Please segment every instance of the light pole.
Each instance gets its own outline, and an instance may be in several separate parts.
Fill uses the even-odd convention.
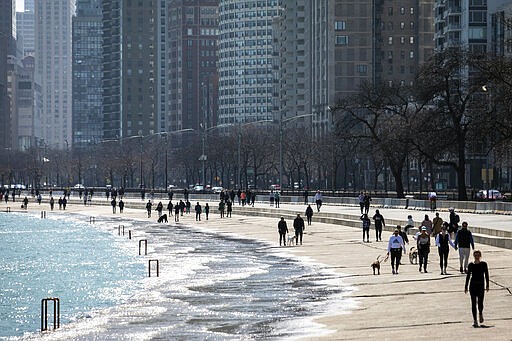
[[[280,114],[279,121],[279,185],[282,189],[283,177],[283,129],[284,123],[295,120],[300,118],[316,116],[316,113],[311,113],[309,114],[305,114],[291,117],[284,119],[282,118],[282,114]]]

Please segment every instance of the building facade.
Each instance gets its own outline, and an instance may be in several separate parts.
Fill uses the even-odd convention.
[[[103,136],[102,95],[102,23],[101,0],[77,0],[76,5],[76,15],[73,19],[73,66],[72,70],[73,78],[72,92],[73,98],[73,146],[78,147],[86,147],[101,140]]]
[[[15,122],[15,104],[12,97],[14,90],[12,87],[14,65],[16,56],[16,35],[15,0],[0,1],[0,122],[2,123],[0,129],[0,148],[6,148],[11,149],[15,148],[14,140],[16,127]]]
[[[160,120],[158,116],[159,76],[158,60],[160,52],[158,48],[160,33],[160,1],[111,0],[102,2],[103,43],[102,47],[103,59],[103,138],[110,139],[141,135],[145,136],[161,131]]]
[[[35,22],[34,3],[31,4],[25,1],[25,12],[16,12],[17,35],[21,37],[21,46],[20,47],[23,52],[23,57],[35,54]],[[17,41],[20,43],[20,40]]]
[[[274,88],[273,65],[273,43],[272,24],[273,20],[279,13],[280,7],[277,0],[258,1],[254,0],[219,0],[219,35],[218,58],[219,86],[218,123],[226,124],[273,119],[273,92]]]
[[[167,62],[167,85],[169,96],[166,101],[168,106],[168,131],[174,131],[185,129],[205,129],[217,124],[217,88],[218,84],[217,63],[218,15],[218,0],[201,0],[197,1],[171,0],[168,5],[168,25],[167,48],[169,55]]]
[[[36,82],[41,85],[42,93],[42,103],[40,129],[36,129],[37,138],[41,140],[50,148],[64,149],[72,143],[72,18],[75,12],[75,0],[38,0],[35,4],[35,62]]]
[[[35,144],[36,117],[39,117],[36,113],[36,108],[41,108],[41,103],[36,106],[36,101],[40,100],[40,89],[34,79],[35,71],[35,61],[33,56],[28,55],[21,60],[21,64],[17,72],[17,89],[16,93],[17,109],[17,149],[21,151],[25,151],[36,145]]]

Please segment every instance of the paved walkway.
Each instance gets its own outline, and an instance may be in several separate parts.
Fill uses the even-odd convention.
[[[181,222],[224,233],[236,233],[246,237],[265,241],[295,257],[305,256],[343,275],[346,284],[356,288],[350,297],[356,301],[356,308],[351,312],[322,317],[318,321],[334,332],[326,336],[310,339],[333,340],[392,340],[451,339],[480,340],[487,338],[494,340],[512,340],[512,251],[485,245],[476,245],[482,250],[484,259],[489,264],[491,279],[490,292],[486,294],[484,315],[486,328],[473,328],[469,296],[463,293],[465,276],[458,273],[458,258],[456,252],[450,251],[448,275],[440,275],[437,252],[434,246],[430,254],[429,273],[419,273],[416,265],[411,265],[405,258],[399,275],[391,275],[389,262],[383,263],[380,276],[373,276],[370,265],[378,256],[385,254],[386,242],[361,243],[361,228],[350,227],[314,222],[312,226],[307,227],[303,246],[278,247],[277,219],[263,216],[236,215],[238,206],[234,207],[233,218],[220,219],[215,210],[216,204],[211,202],[212,212],[210,221],[195,222],[192,214],[181,218]],[[472,215],[461,214],[461,219],[469,221],[470,225],[498,224],[506,228],[508,216]],[[67,210],[88,215],[111,215],[110,207],[70,205]],[[359,214],[358,208],[323,206],[322,212]],[[410,211],[390,209],[382,209],[382,214],[387,218],[404,219]],[[302,205],[283,205],[276,213],[287,212],[291,215],[304,209]],[[140,209],[125,209],[125,218],[145,218],[145,213]],[[425,213],[412,211],[415,221],[419,221]],[[28,209],[49,209],[30,204]],[[383,239],[388,240],[389,232],[384,232]],[[261,209],[269,205],[257,204]],[[6,207],[4,202],[0,207]]]

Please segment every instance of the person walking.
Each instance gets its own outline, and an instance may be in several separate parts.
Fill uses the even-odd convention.
[[[28,208],[28,203],[29,201],[27,197],[25,196],[23,200],[23,202],[22,209],[23,207],[26,211]]]
[[[406,232],[405,234],[404,230],[403,232],[400,225],[397,225],[396,228],[397,230],[398,228],[399,234],[402,238],[404,242],[404,244],[409,244],[409,242],[408,237]]]
[[[441,275],[447,275],[447,271],[446,271],[449,252],[449,246],[455,247],[455,245],[450,238],[448,231],[448,223],[445,222],[442,227],[441,233],[437,234],[435,240],[439,255],[440,261]]]
[[[111,204],[113,212],[114,215],[116,212],[116,205],[117,207],[116,199],[113,197],[112,196]]]
[[[469,291],[471,298],[472,315],[474,320],[473,327],[479,327],[478,322],[483,323],[484,321],[483,315],[484,303],[484,293],[489,291],[489,275],[487,263],[481,260],[482,255],[480,250],[473,251],[474,261],[468,265],[468,271],[466,277],[464,293],[467,294],[469,284]],[[477,307],[478,306],[479,318],[477,321]]]
[[[362,216],[364,209],[364,202],[365,197],[362,191],[359,195],[358,198],[361,214]]]
[[[225,205],[224,201],[220,201],[219,204],[218,209],[220,214],[220,218],[223,218],[225,213]]]
[[[365,233],[366,235],[366,242],[370,243],[369,242],[369,233],[371,222],[367,214],[363,214],[360,219],[362,220],[363,238],[363,242],[365,242]]]
[[[206,220],[208,220],[209,214],[209,210],[210,208],[208,203],[206,203],[204,209]]]
[[[162,215],[163,209],[163,205],[161,201],[157,204],[157,206],[155,210],[158,212],[158,217],[161,217]]]
[[[471,249],[475,250],[474,249],[474,242],[472,234],[468,229],[468,223],[463,221],[462,225],[462,229],[457,232],[455,239],[455,249],[459,251],[460,273],[467,273],[467,268]]]
[[[199,202],[197,202],[197,204],[195,206],[195,217],[196,221],[201,221],[201,218],[202,208]]]
[[[276,191],[274,195],[275,205],[276,208],[279,208],[280,206],[280,196],[279,191]]]
[[[297,246],[299,242],[300,240],[300,245],[302,245],[303,233],[305,226],[304,221],[300,215],[300,213],[297,213],[297,217],[294,220],[293,225],[295,232],[295,241]]]
[[[147,215],[149,219],[151,216],[152,205],[151,200],[148,200],[148,201],[146,205]]]
[[[191,208],[191,204],[189,200],[187,200],[185,204],[186,204],[186,213],[189,214],[190,214]]]
[[[422,270],[422,265],[423,267],[424,273],[428,273],[427,269],[428,257],[430,250],[430,237],[427,232],[427,228],[423,225],[421,228],[421,234],[418,235],[417,240],[417,246],[419,261],[419,272],[423,271]]]
[[[55,201],[52,195],[50,198],[50,208],[52,212],[54,208]]]
[[[304,189],[303,195],[304,199],[304,204],[308,204],[308,201],[309,193],[307,189]]]
[[[183,216],[185,209],[186,206],[183,200],[180,200],[179,205],[179,207],[180,215]]]
[[[449,210],[450,214],[449,215],[449,229],[450,237],[453,238],[454,236],[458,231],[458,225],[460,221],[460,219],[459,215],[455,213],[454,208],[450,207]]]
[[[232,202],[228,200],[226,203],[226,217],[230,217],[231,219],[232,209]]]
[[[124,207],[124,203],[122,199],[122,198],[120,199],[118,204],[120,213],[123,213]]]
[[[385,222],[384,218],[380,213],[378,209],[377,209],[375,214],[372,219],[374,220],[376,236],[376,241],[382,241],[382,236],[381,238],[383,226],[384,228],[385,226]]]
[[[370,203],[372,201],[371,197],[369,193],[365,192],[364,199],[364,213],[367,214],[369,213]]]
[[[431,220],[430,220],[428,215],[425,215],[425,217],[421,224],[421,226],[425,226],[427,229],[427,233],[430,237],[432,235],[433,229],[433,224]]]
[[[67,201],[66,197],[63,197],[62,202],[62,206],[63,210],[65,210],[67,205]]]
[[[279,245],[282,246],[286,246],[286,235],[289,231],[288,232],[287,224],[284,218],[285,217],[281,217],[279,222],[278,223],[279,241]]]
[[[322,205],[323,199],[322,194],[318,189],[317,191],[314,198],[317,208],[317,212],[320,212],[320,209]]]
[[[391,255],[391,260],[392,274],[399,274],[399,268],[402,252],[406,253],[406,250],[404,241],[400,234],[398,229],[395,229],[393,234],[390,238],[388,244],[387,252],[387,256]]]
[[[432,222],[433,228],[433,236],[435,240],[436,238],[436,236],[440,233],[441,233],[443,225],[443,220],[444,219],[440,218],[439,213],[435,213],[435,217]]]
[[[180,210],[180,204],[178,201],[174,207],[174,212],[175,222],[179,222]]]
[[[305,214],[307,218],[308,227],[310,225],[311,225],[313,213],[313,209],[312,209],[311,205],[308,204],[308,207],[306,209]]]
[[[173,210],[173,206],[172,199],[170,199],[167,205],[167,209],[169,213],[169,217],[170,216],[174,215],[172,214]]]

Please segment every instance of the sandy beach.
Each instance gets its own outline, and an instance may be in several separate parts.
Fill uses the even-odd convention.
[[[335,314],[319,318],[317,322],[322,323],[331,334],[305,339],[320,340],[394,340],[448,338],[462,337],[468,340],[479,340],[490,337],[494,340],[512,340],[512,295],[510,291],[512,284],[512,250],[476,244],[476,248],[482,251],[484,260],[489,264],[491,282],[490,290],[485,297],[484,324],[487,328],[473,328],[469,295],[463,294],[465,276],[458,273],[458,253],[451,248],[449,259],[448,275],[440,275],[437,249],[432,247],[429,259],[429,273],[419,273],[417,266],[409,264],[408,256],[403,260],[399,275],[392,275],[389,261],[382,264],[380,276],[374,276],[370,265],[379,255],[384,256],[390,232],[383,231],[383,242],[375,242],[374,231],[370,230],[370,243],[362,243],[361,230],[357,228],[315,222],[306,228],[303,246],[279,247],[277,228],[278,219],[274,217],[237,215],[238,205],[234,206],[233,217],[221,219],[217,213],[215,203],[211,203],[210,220],[195,221],[194,214],[182,216],[179,223],[197,226],[215,232],[233,234],[270,243],[297,257],[306,257],[312,261],[320,263],[325,268],[343,275],[345,284],[355,288],[350,297],[356,302],[355,307],[348,313]],[[108,206],[69,204],[66,211],[91,217],[112,216],[112,208]],[[128,219],[139,219],[156,222],[157,217],[147,218],[145,210],[126,208],[122,216]],[[284,205],[279,209],[274,209],[276,213],[290,216],[303,211],[303,206]],[[31,203],[28,210],[35,211],[45,210],[50,214],[48,205]],[[19,211],[19,203],[9,205],[13,211]],[[258,207],[269,207],[265,204],[257,204],[253,210],[258,212]],[[287,218],[288,226],[292,226],[292,220]],[[6,205],[2,202],[0,209],[5,210]],[[390,210],[395,214],[401,210]],[[380,210],[386,217],[386,210]],[[142,202],[134,200],[139,206]],[[407,215],[405,210],[399,214]],[[127,202],[127,207],[134,206]]]

